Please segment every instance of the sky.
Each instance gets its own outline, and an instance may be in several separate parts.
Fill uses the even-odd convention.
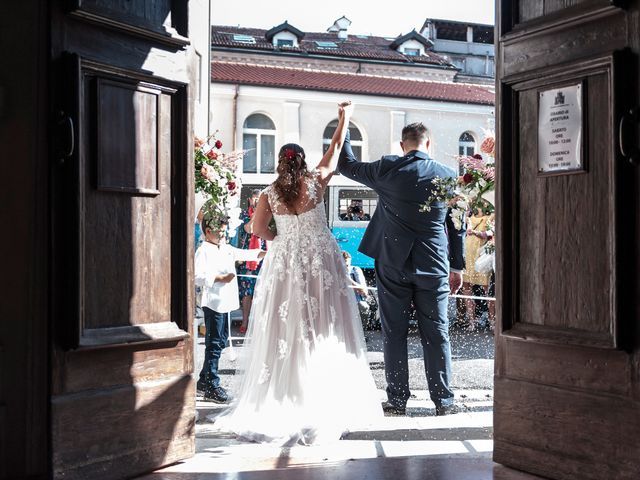
[[[397,37],[400,33],[407,33],[414,28],[419,31],[426,18],[446,19],[489,24],[494,24],[494,0],[422,0],[411,7],[393,8],[406,2],[398,2],[366,0],[280,0],[276,1],[254,0],[210,0],[212,9],[212,23],[216,25],[225,25],[268,29],[286,21],[303,31],[312,32],[323,32],[343,15],[352,21],[349,33],[356,34]]]

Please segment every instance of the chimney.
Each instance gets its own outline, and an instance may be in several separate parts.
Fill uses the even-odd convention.
[[[349,37],[347,31],[352,22],[344,16],[336,20],[332,26],[327,29],[328,32],[337,32],[338,39],[345,40]]]

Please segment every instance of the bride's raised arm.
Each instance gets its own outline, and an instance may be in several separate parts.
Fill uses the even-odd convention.
[[[350,100],[338,104],[338,125],[333,135],[331,142],[327,151],[318,165],[317,168],[320,174],[320,180],[324,186],[326,186],[336,170],[339,155],[342,148],[351,116],[354,108]]]
[[[265,240],[270,241],[274,239],[275,235],[273,231],[269,229],[269,225],[273,216],[266,193],[261,193],[257,206],[253,216],[251,225],[252,229],[252,233]]]

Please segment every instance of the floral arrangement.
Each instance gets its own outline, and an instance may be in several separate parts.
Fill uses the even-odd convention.
[[[493,134],[488,134],[481,146],[481,152],[487,156],[488,160],[484,159],[479,153],[472,156],[457,157],[464,174],[457,177],[445,178],[436,177],[432,181],[434,187],[430,196],[422,206],[420,211],[430,211],[433,202],[447,203],[451,208],[451,217],[456,228],[461,229],[467,212],[484,205],[488,202],[483,196],[495,189],[495,142]]]
[[[495,253],[496,248],[495,245],[495,219],[492,215],[487,222],[487,232],[491,232],[491,236],[483,246],[483,251],[488,254]]]
[[[240,189],[241,185],[238,176],[240,163],[245,151],[238,151],[225,154],[221,152],[223,145],[221,141],[215,138],[217,131],[205,140],[196,137],[194,142],[195,152],[195,193],[202,193],[207,199],[203,207],[203,214],[214,223],[218,223],[223,219],[228,219],[230,232],[234,232],[241,222],[240,217]]]

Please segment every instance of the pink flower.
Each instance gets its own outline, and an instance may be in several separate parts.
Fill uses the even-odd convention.
[[[201,174],[205,179],[210,180],[211,171],[211,167],[210,166],[205,164],[206,165],[203,165],[200,171]]]
[[[484,169],[482,173],[484,178],[488,181],[494,181],[495,179],[495,169],[491,167],[488,167]]]
[[[198,137],[195,137],[194,142],[195,149],[196,148],[200,148],[204,145],[205,141]]]
[[[467,170],[475,170],[479,171],[485,168],[486,164],[480,155],[476,156],[470,157],[464,157],[460,159],[460,164]]]
[[[212,150],[210,150],[206,155],[209,159],[214,160],[215,160],[218,158],[218,154]]]
[[[492,137],[487,137],[482,143],[480,147],[480,150],[484,153],[485,153],[493,157],[495,153],[495,139]]]

